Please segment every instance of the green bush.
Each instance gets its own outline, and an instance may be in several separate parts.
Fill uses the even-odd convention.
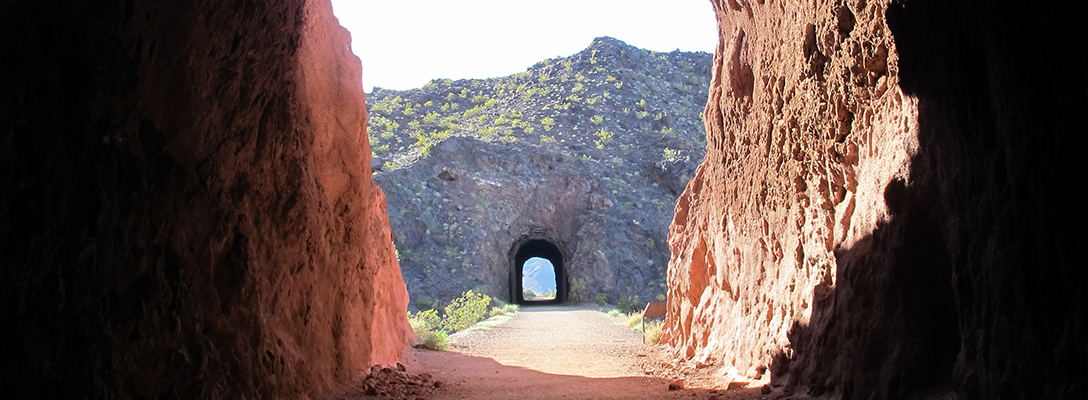
[[[596,140],[596,149],[602,149],[611,141],[615,133],[602,129],[596,133],[598,140]]]
[[[641,303],[640,298],[636,295],[632,295],[619,298],[617,302],[617,309],[626,314],[628,314],[639,311],[641,307]]]
[[[491,301],[490,295],[482,294],[478,294],[471,290],[463,293],[463,296],[453,300],[449,305],[445,307],[445,315],[442,321],[442,328],[450,332],[455,332],[463,330],[482,320],[487,311],[487,308]]]
[[[568,300],[573,304],[578,304],[583,302],[588,299],[589,293],[589,288],[584,278],[571,278],[570,287],[568,293]]]
[[[595,296],[595,300],[596,304],[603,306],[603,305],[607,304],[607,294],[605,293],[597,293]]]
[[[437,299],[426,296],[420,296],[415,302],[417,309],[421,311],[436,309],[441,308],[441,301]]]
[[[432,350],[443,351],[447,350],[449,345],[447,333],[441,330],[435,331],[427,331],[420,335],[417,334],[417,338],[421,347],[427,348]]]
[[[512,304],[503,304],[505,305],[492,307],[489,312],[489,318],[501,315],[511,315],[516,314],[519,310],[519,306]]]
[[[420,345],[420,346],[434,350],[446,350],[448,347],[448,334],[441,330],[437,329],[441,322],[436,309],[429,309],[424,311],[420,311],[414,314],[408,313],[408,321]]]
[[[432,330],[438,327],[441,322],[436,310],[432,309],[423,311],[419,311],[413,315],[409,312],[408,321],[412,329],[416,334],[418,338],[422,332]]]

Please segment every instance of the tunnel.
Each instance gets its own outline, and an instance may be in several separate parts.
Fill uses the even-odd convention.
[[[549,239],[537,237],[531,237],[520,240],[511,248],[510,267],[510,296],[511,302],[521,305],[535,305],[558,304],[566,302],[567,298],[568,285],[566,276],[563,252],[557,244]],[[548,260],[554,268],[554,274],[556,282],[556,294],[554,299],[548,300],[526,300],[523,291],[523,266],[528,259],[538,257]]]

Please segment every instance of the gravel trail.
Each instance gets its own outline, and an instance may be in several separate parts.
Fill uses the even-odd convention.
[[[698,389],[669,390],[670,379],[648,376],[647,372],[661,363],[653,346],[643,344],[641,334],[632,331],[599,311],[565,306],[546,306],[542,307],[527,307],[504,323],[485,329],[475,329],[450,336],[451,348],[444,352],[410,349],[404,355],[408,373],[423,373],[441,382],[442,388],[426,398],[445,399],[751,399],[761,397],[758,390],[719,391]]]
[[[508,322],[486,330],[472,330],[456,334],[451,337],[451,350],[462,354],[493,359],[503,365],[521,367],[552,374],[575,375],[589,377],[619,377],[644,375],[644,369],[638,368],[639,354],[644,357],[651,347],[642,343],[642,336],[599,311],[558,306],[526,307]]]

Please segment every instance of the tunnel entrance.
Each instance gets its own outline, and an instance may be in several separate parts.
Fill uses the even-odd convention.
[[[510,298],[513,303],[524,305],[560,304],[566,301],[568,288],[565,270],[563,253],[557,245],[549,240],[541,238],[528,238],[517,242],[511,250]],[[551,289],[554,282],[554,296],[541,296],[546,293],[536,293],[540,288]],[[532,290],[532,294],[527,295],[527,290]],[[553,276],[555,281],[550,281]]]

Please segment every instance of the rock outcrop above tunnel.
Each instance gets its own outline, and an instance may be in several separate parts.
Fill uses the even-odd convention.
[[[737,374],[755,377],[770,369],[775,385],[812,394],[835,393],[847,398],[911,398],[958,393],[961,398],[1079,398],[1086,395],[1088,353],[1084,273],[1075,248],[1082,247],[1084,212],[1061,185],[1065,172],[1086,170],[1084,160],[1065,144],[1065,133],[1085,131],[1076,118],[1086,107],[1084,55],[1039,63],[1033,54],[1068,54],[1068,49],[1084,49],[1083,36],[1071,31],[1069,17],[1045,10],[974,2],[952,5],[931,1],[747,1],[715,0],[721,36],[707,112],[708,154],[679,201],[670,234],[669,311],[664,339],[684,357],[720,362]],[[1055,39],[1037,43],[1021,33]]]
[[[178,1],[70,2],[58,7],[27,1],[0,5],[3,95],[0,99],[0,239],[4,248],[0,301],[4,395],[24,398],[312,398],[346,381],[375,363],[394,363],[411,335],[404,317],[407,295],[392,248],[382,192],[371,180],[359,62],[350,52],[348,33],[337,25],[328,0],[305,1]]]
[[[590,294],[603,293],[614,303],[622,296],[640,296],[645,302],[665,293],[666,237],[675,201],[704,153],[701,115],[710,78],[710,54],[676,51],[665,53],[642,49],[603,36],[575,55],[540,62],[522,73],[499,78],[464,80],[435,80],[422,88],[403,91],[377,90],[369,96],[371,140],[383,161],[374,179],[388,194],[390,219],[408,291],[417,299],[448,301],[479,285],[490,295],[511,301],[512,250],[516,242],[531,234],[561,247],[568,278],[585,282]]]

